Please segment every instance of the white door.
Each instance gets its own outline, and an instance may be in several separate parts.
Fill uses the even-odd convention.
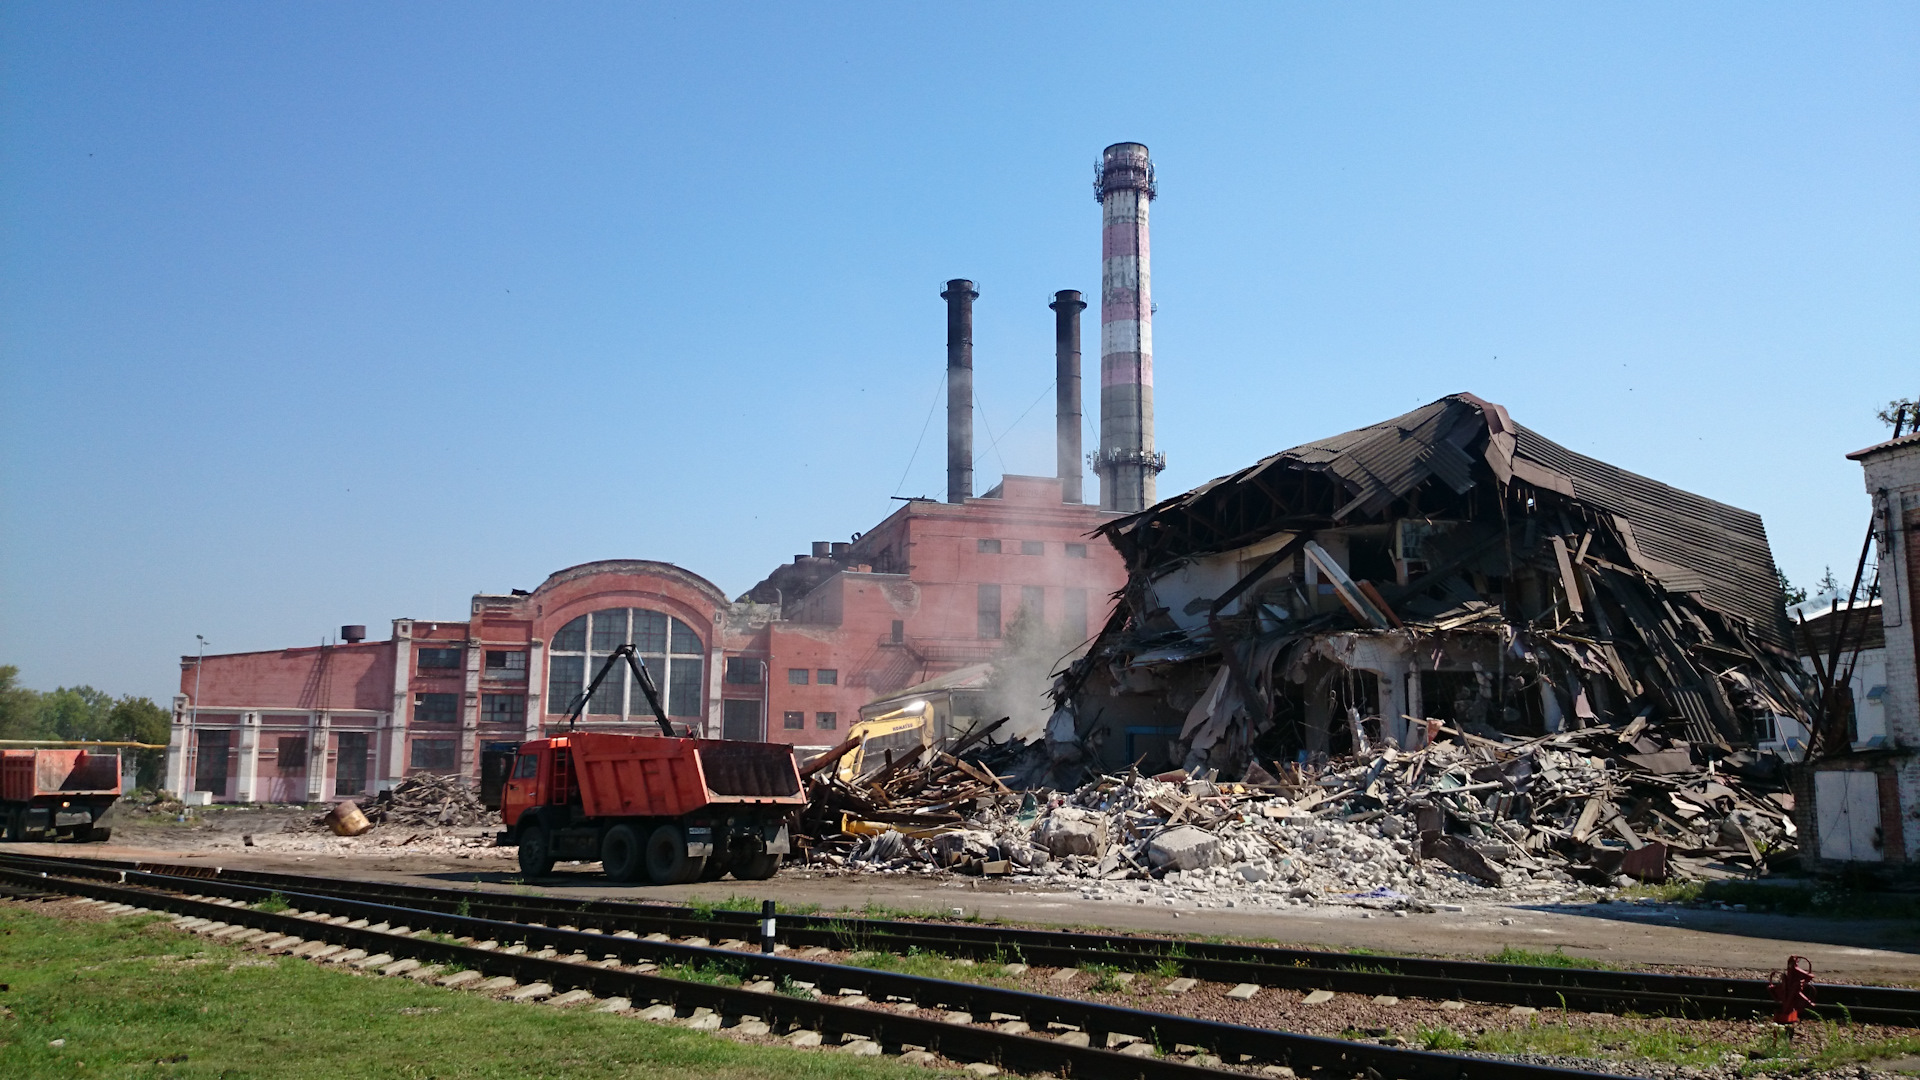
[[[1842,861],[1882,861],[1882,850],[1873,843],[1881,826],[1878,775],[1872,772],[1844,770],[1825,770],[1814,775],[1821,858]]]

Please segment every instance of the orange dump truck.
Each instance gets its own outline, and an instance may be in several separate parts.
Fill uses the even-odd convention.
[[[503,844],[517,844],[520,869],[530,878],[548,874],[557,859],[600,860],[607,875],[617,881],[677,884],[716,879],[729,872],[744,881],[771,878],[789,847],[787,817],[807,802],[791,747],[783,744],[589,732],[578,732],[523,743],[502,794]]]
[[[64,839],[107,841],[111,830],[100,822],[122,792],[121,762],[117,753],[101,753],[80,749],[0,749],[0,827],[7,841]]]

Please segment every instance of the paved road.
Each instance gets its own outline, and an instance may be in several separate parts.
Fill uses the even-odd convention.
[[[948,911],[1035,924],[1123,929],[1154,934],[1216,935],[1322,947],[1358,947],[1432,955],[1483,956],[1508,945],[1565,951],[1611,964],[1743,970],[1763,975],[1794,954],[1808,957],[1821,978],[1920,985],[1920,926],[1905,922],[1833,920],[1629,904],[1546,907],[1467,905],[1463,911],[1393,917],[1376,913],[1368,919],[1352,908],[1317,908],[1278,913],[1220,909],[1182,909],[1082,900],[1075,894],[995,881],[898,876],[829,877],[784,870],[773,882],[721,882],[678,887],[615,886],[586,869],[567,866],[532,886],[516,884],[513,863],[496,859],[464,860],[452,856],[306,855],[228,849],[215,851],[113,844],[98,845],[8,845],[21,853],[84,854],[108,858],[216,860],[218,865],[269,871],[502,890],[533,888],[552,895],[672,902],[740,895],[841,910],[873,905],[913,911]]]

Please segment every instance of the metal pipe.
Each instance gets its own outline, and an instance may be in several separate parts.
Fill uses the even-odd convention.
[[[1103,208],[1101,447],[1093,463],[1101,478],[1101,507],[1110,511],[1134,512],[1156,502],[1156,476],[1165,466],[1164,455],[1154,451],[1150,263],[1148,208],[1158,189],[1147,147],[1134,142],[1108,146],[1096,168],[1095,193]]]
[[[1063,503],[1083,503],[1081,349],[1080,313],[1087,307],[1080,292],[1073,290],[1058,291],[1049,306],[1056,314],[1056,427],[1057,473],[1062,482]]]
[[[951,279],[940,294],[947,302],[948,420],[948,503],[962,503],[973,495],[973,458],[972,347],[972,303],[978,296],[973,283],[965,279]]]

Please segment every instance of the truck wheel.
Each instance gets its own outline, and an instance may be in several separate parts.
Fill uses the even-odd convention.
[[[618,824],[609,829],[602,840],[601,859],[605,875],[615,882],[628,883],[637,881],[647,872],[642,841],[632,825]]]
[[[648,877],[656,885],[686,884],[698,881],[706,868],[707,858],[688,856],[684,831],[678,825],[664,824],[655,829],[648,839],[645,851],[645,860]]]
[[[112,833],[111,827],[93,827],[87,831],[84,837],[85,842],[103,843],[110,840]]]
[[[545,825],[536,823],[523,829],[518,848],[518,864],[524,879],[543,877],[551,873],[555,862],[550,831]]]
[[[765,880],[774,877],[781,859],[781,855],[768,853],[759,853],[738,858],[732,865],[732,872],[737,880]]]

